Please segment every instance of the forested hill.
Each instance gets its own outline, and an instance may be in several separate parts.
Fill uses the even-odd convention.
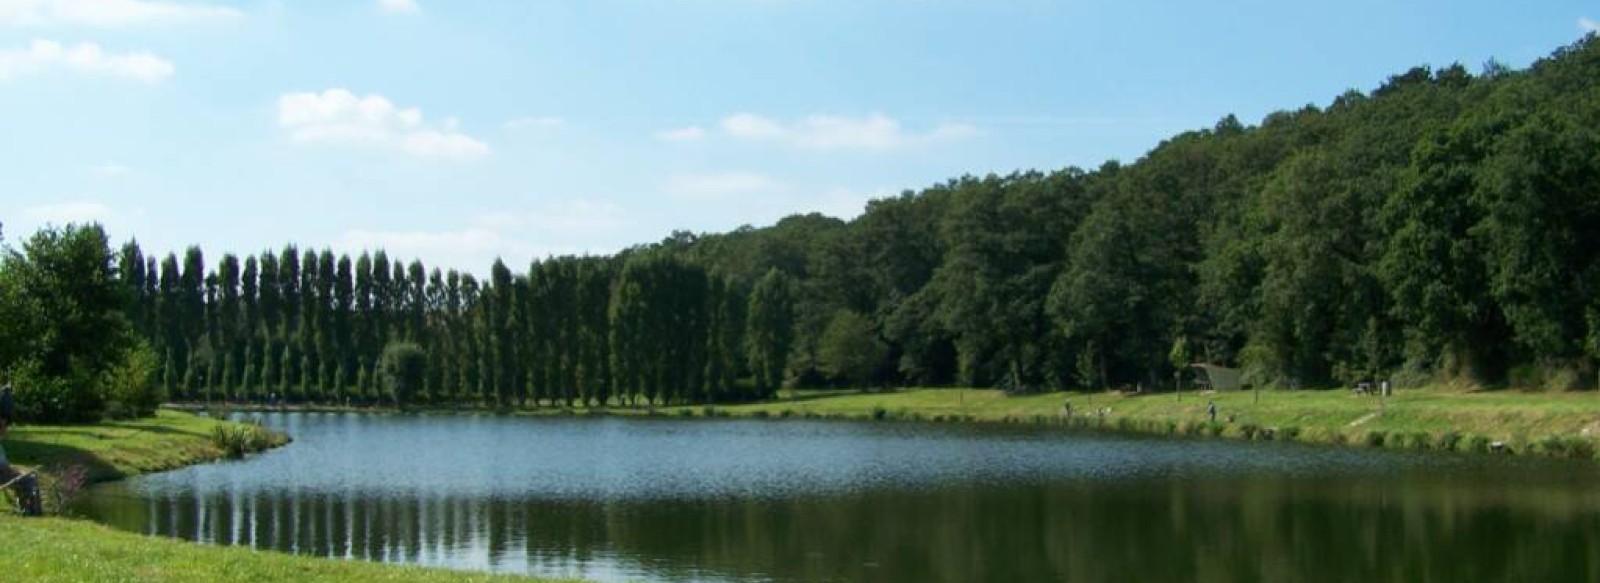
[[[1495,383],[1572,384],[1600,355],[1600,49],[1592,35],[1519,72],[1491,63],[1476,75],[1460,66],[1414,69],[1392,77],[1371,93],[1347,92],[1327,107],[1276,112],[1254,127],[1228,116],[1211,129],[1177,135],[1134,164],[958,180],[871,204],[864,216],[847,224],[816,216],[792,217],[771,228],[665,242],[662,247],[747,282],[773,266],[800,279],[798,371],[812,370],[829,324],[844,310],[866,315],[889,349],[878,371],[885,383],[1076,386],[1170,383],[1173,362],[1203,361],[1243,366],[1260,382],[1323,385],[1391,375],[1418,383],[1437,375]]]
[[[418,344],[426,356],[425,379],[409,399],[500,404],[635,400],[686,402],[761,399],[780,385],[997,385],[1019,390],[1170,384],[1175,364],[1200,361],[1242,366],[1256,383],[1327,385],[1381,376],[1413,384],[1439,378],[1569,387],[1593,377],[1600,347],[1600,45],[1592,35],[1519,72],[1490,63],[1477,75],[1460,66],[1411,69],[1369,93],[1347,92],[1326,106],[1274,113],[1253,127],[1228,116],[1211,129],[1176,135],[1133,164],[960,179],[870,204],[865,214],[849,223],[817,215],[792,216],[771,227],[708,235],[681,234],[611,256],[538,260],[521,273],[497,261],[488,280],[391,261],[381,251],[353,259],[293,247],[243,258],[225,254],[210,270],[200,249],[158,260],[129,243],[97,276],[72,282],[113,281],[124,298],[130,353],[155,362],[157,384],[175,398],[257,398],[272,393],[308,401],[377,400],[380,353],[397,340]],[[12,317],[8,345],[0,347],[6,369],[47,377],[93,379],[101,367],[46,341],[51,327],[106,324]],[[95,293],[35,286],[51,252],[104,235],[90,227],[42,232],[6,258],[9,311],[31,294],[38,306]]]

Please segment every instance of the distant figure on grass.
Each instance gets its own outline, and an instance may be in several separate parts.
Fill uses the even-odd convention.
[[[1207,408],[1207,413],[1209,417],[1210,422],[1215,423],[1218,409],[1214,401],[1208,401]]]
[[[1073,411],[1072,405],[1069,399],[1064,402],[1063,408],[1064,416],[1068,418],[1072,417]]]
[[[10,465],[2,445],[0,447],[0,491],[11,488],[17,497],[19,508],[26,516],[37,516],[42,514],[36,476],[32,471],[24,475]],[[12,386],[6,382],[0,389],[0,440],[5,438],[14,419],[14,403]]]

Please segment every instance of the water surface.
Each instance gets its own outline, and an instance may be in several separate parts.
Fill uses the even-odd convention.
[[[1277,444],[1147,439],[991,427],[768,420],[536,419],[483,416],[394,416],[294,413],[259,416],[263,423],[294,435],[294,445],[243,461],[199,466],[98,487],[78,505],[78,512],[129,531],[320,556],[617,581],[726,582],[1325,581],[1600,581],[1600,472],[1590,465],[1507,458],[1393,453]]]

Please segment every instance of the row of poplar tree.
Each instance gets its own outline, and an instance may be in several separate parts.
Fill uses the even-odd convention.
[[[385,347],[401,341],[419,346],[427,359],[422,381],[408,401],[437,404],[469,404],[495,407],[623,403],[687,403],[754,400],[771,396],[781,381],[793,335],[792,281],[776,270],[748,284],[712,274],[709,270],[663,254],[640,251],[609,257],[563,257],[533,262],[524,273],[517,274],[497,260],[485,281],[455,270],[428,269],[420,262],[391,261],[384,251],[352,257],[291,247],[242,258],[228,253],[209,266],[199,247],[160,258],[145,256],[136,242],[120,249],[118,270],[129,306],[125,311],[133,327],[162,358],[155,380],[170,399],[370,404],[395,397],[385,394],[376,372]]]

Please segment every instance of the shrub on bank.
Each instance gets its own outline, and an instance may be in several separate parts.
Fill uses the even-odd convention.
[[[1404,446],[1410,449],[1423,450],[1427,450],[1432,448],[1434,444],[1431,434],[1424,432],[1415,432],[1404,437]]]
[[[1454,431],[1450,431],[1443,434],[1439,437],[1436,443],[1437,449],[1444,451],[1456,451],[1460,446],[1463,440],[1463,436],[1459,433]]]
[[[1534,443],[1532,450],[1542,454],[1557,457],[1566,457],[1576,459],[1592,459],[1595,454],[1595,448],[1593,442],[1586,438],[1578,437],[1548,436]]]
[[[1389,435],[1385,432],[1380,430],[1373,430],[1366,433],[1364,439],[1365,446],[1376,448],[1380,448],[1384,446]]]
[[[211,438],[214,446],[223,451],[228,458],[235,459],[241,458],[247,454],[266,450],[273,445],[273,438],[271,433],[257,422],[251,422],[217,425],[212,430]]]
[[[1492,442],[1488,437],[1480,435],[1472,435],[1464,439],[1461,451],[1472,453],[1483,453],[1489,451]]]

